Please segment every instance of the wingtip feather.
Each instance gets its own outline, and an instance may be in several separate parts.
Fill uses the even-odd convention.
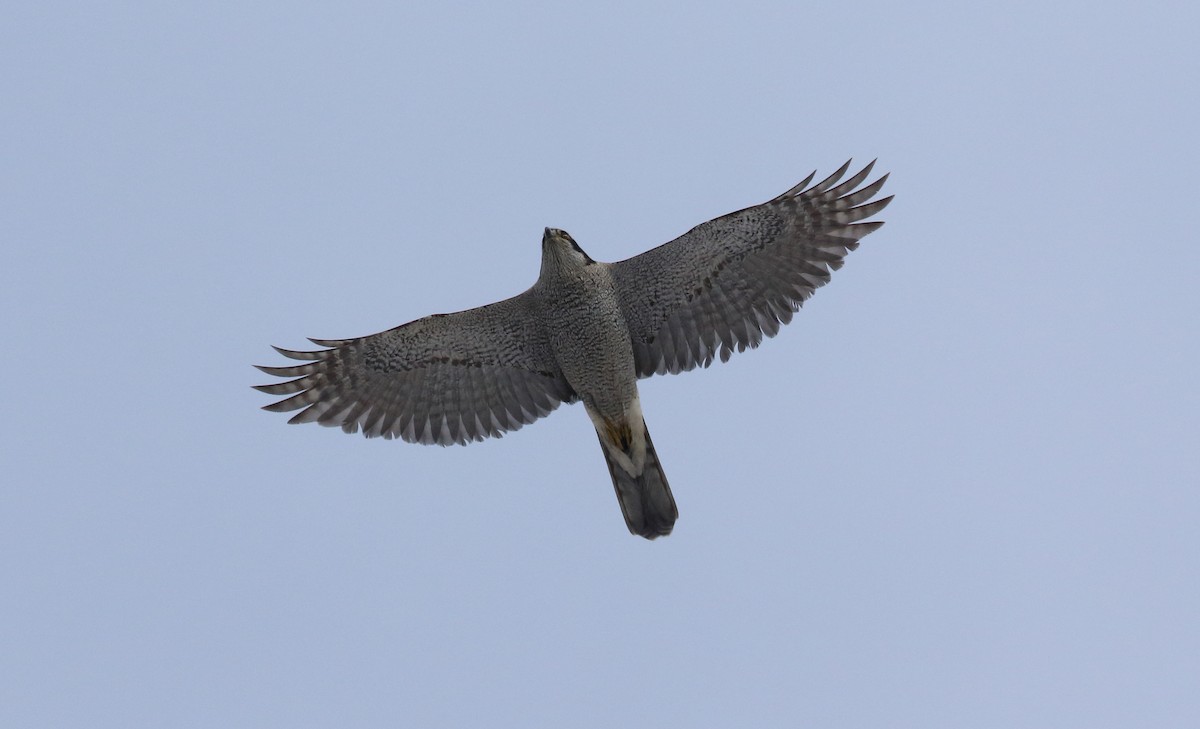
[[[852,162],[852,157],[833,173],[816,185],[806,191],[805,195],[817,195],[823,193],[838,182],[845,174]]]

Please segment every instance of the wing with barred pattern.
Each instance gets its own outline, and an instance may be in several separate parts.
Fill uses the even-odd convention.
[[[638,376],[680,372],[711,364],[717,355],[724,362],[734,352],[757,347],[765,337],[774,336],[815,290],[825,284],[862,237],[879,228],[883,222],[859,222],[884,209],[892,197],[872,201],[887,179],[887,175],[856,191],[868,176],[875,162],[839,185],[850,162],[820,183],[806,188],[813,175],[773,200],[703,223],[673,241],[629,259],[611,264],[619,298],[630,330]]]
[[[311,340],[326,349],[309,353],[275,348],[284,356],[307,363],[288,367],[258,367],[266,373],[295,380],[256,387],[267,394],[291,396],[263,408],[275,412],[300,411],[288,422],[339,426],[346,432],[431,444],[463,444],[515,430],[548,414],[563,402],[573,402],[577,397],[559,370],[535,312],[530,291],[501,302],[451,314],[429,316],[378,334],[347,340]]]

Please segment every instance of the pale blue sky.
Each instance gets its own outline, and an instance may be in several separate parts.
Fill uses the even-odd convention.
[[[1200,247],[1190,209],[1200,193],[1194,4],[899,3],[672,5],[433,4],[45,3],[13,5],[0,18],[0,295],[6,351],[0,527],[0,725],[16,727],[481,727],[485,726],[1188,727],[1200,726]],[[269,346],[373,333],[429,313],[476,306],[523,290],[536,278],[543,226],[566,228],[595,259],[622,259],[851,158],[892,172],[886,221],[777,338],[719,368],[641,383],[646,416],[682,513],[674,535],[651,544],[627,534],[589,420],[577,405],[499,441],[446,449],[368,440],[262,413],[256,364],[279,363]]]

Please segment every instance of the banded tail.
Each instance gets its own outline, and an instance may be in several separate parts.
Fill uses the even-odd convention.
[[[636,447],[629,428],[623,428],[623,437],[612,437],[618,433],[597,432],[620,506],[630,532],[651,540],[671,533],[678,511],[666,477],[660,464],[648,431],[642,419],[641,423],[645,446],[644,458],[638,459],[635,455]],[[641,459],[641,467],[636,466]],[[614,456],[614,451],[621,455]]]

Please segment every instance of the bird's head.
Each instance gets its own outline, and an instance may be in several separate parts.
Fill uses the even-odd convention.
[[[549,227],[545,229],[542,243],[543,251],[543,269],[548,263],[558,267],[572,267],[576,268],[595,263],[579,246],[569,234],[562,230]]]

